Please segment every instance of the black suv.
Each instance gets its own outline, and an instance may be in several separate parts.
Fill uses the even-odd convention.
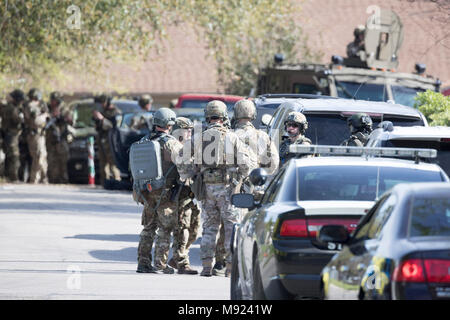
[[[316,96],[312,99],[289,97],[278,97],[274,96],[254,100],[261,111],[262,108],[274,110],[272,115],[264,116],[262,113],[260,117],[263,126],[266,126],[269,135],[276,143],[280,143],[286,136],[284,126],[284,122],[290,112],[295,111],[301,112],[306,116],[308,123],[308,128],[305,135],[311,140],[313,144],[328,145],[338,145],[350,136],[350,131],[347,124],[347,119],[355,113],[365,113],[371,116],[374,129],[383,121],[390,121],[396,126],[428,126],[427,120],[423,114],[414,108],[392,103],[371,101],[333,98],[322,96]],[[297,103],[282,107],[279,106],[286,101],[296,101]]]
[[[74,118],[74,125],[75,130],[74,135],[74,140],[69,145],[68,174],[70,183],[83,184],[87,184],[89,179],[88,156],[88,139],[92,136],[95,138],[97,134],[94,121],[92,118],[92,114],[93,110],[101,110],[101,106],[92,99],[77,100],[70,103],[69,108],[73,110]],[[112,103],[122,110],[122,114],[135,112],[139,112],[140,108],[136,100],[113,100]],[[96,142],[94,142],[94,158],[96,177],[96,183],[99,183],[99,167],[97,153],[98,150]],[[122,117],[118,116],[115,122],[120,122]]]

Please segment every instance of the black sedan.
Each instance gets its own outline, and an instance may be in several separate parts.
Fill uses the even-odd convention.
[[[337,251],[339,244],[318,242],[316,236],[317,232],[323,225],[332,224],[342,225],[350,232],[354,230],[360,220],[374,204],[376,198],[397,183],[406,182],[437,182],[448,181],[448,178],[440,167],[434,164],[387,158],[321,156],[310,158],[293,159],[283,166],[268,186],[260,203],[255,204],[252,194],[234,194],[231,201],[235,206],[250,209],[236,229],[232,245],[231,299],[276,299],[321,298],[320,275],[323,268]]]
[[[323,292],[325,299],[332,299],[450,299],[450,183],[415,183],[413,184],[400,184],[384,194],[360,223],[354,233],[350,236],[345,228],[330,225],[322,227],[318,237],[320,242],[343,243],[343,250],[334,256],[322,271]]]

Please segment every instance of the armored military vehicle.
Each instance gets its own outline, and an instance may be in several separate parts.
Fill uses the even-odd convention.
[[[320,94],[338,97],[375,101],[387,101],[391,100],[398,104],[413,106],[415,102],[414,98],[418,92],[429,90],[439,91],[441,82],[439,80],[425,74],[425,64],[416,63],[415,73],[404,73],[396,72],[398,61],[397,55],[403,40],[402,24],[397,14],[389,10],[380,10],[379,14],[369,17],[365,26],[361,25],[354,32],[355,40],[347,45],[347,58],[333,55],[331,64],[314,64],[310,63],[284,64],[282,54],[275,55],[275,60],[273,65],[263,70],[257,84],[257,95],[269,93],[291,93]]]

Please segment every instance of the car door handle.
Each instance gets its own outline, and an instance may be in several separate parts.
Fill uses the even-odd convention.
[[[366,268],[366,265],[362,263],[358,263],[357,266],[357,270],[360,271]]]
[[[344,265],[340,267],[339,270],[341,272],[345,272],[349,271],[349,267],[345,265]]]

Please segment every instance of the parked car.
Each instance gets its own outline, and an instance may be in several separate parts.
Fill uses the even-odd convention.
[[[182,114],[176,109],[199,109],[200,109],[202,113],[204,109],[208,102],[214,100],[221,100],[226,104],[228,112],[229,117],[231,120],[233,113],[233,108],[235,103],[240,100],[245,98],[241,96],[229,95],[217,94],[187,93],[180,96],[175,106],[174,110],[178,115],[183,116],[183,111],[181,110]],[[191,113],[193,111],[188,111]]]
[[[393,124],[388,122],[381,127],[372,132],[367,143],[367,147],[394,147],[417,148],[427,148],[437,150],[437,154],[436,163],[440,165],[450,177],[450,127],[439,126],[429,127],[414,126],[410,127],[405,127],[393,126]]]
[[[362,220],[355,231],[351,234],[341,226],[324,225],[319,233],[318,242],[344,245],[343,249],[326,265],[321,274],[324,299],[418,299],[422,300],[435,299],[450,299],[450,183],[415,183],[413,184],[399,184],[384,194]]]
[[[324,145],[339,145],[341,142],[349,137],[351,133],[347,124],[347,119],[356,113],[364,112],[371,116],[375,129],[381,121],[390,121],[396,126],[429,126],[425,117],[419,110],[413,108],[391,103],[360,100],[342,99],[285,99],[279,103],[285,101],[290,102],[281,105],[277,108],[272,117],[266,117],[263,122],[268,128],[268,134],[276,143],[280,143],[286,136],[284,122],[290,112],[295,111],[301,112],[306,116],[308,123],[308,128],[305,135],[315,144]]]
[[[320,284],[322,270],[339,247],[317,242],[316,235],[321,226],[329,224],[343,225],[350,232],[355,229],[359,221],[369,210],[380,195],[398,183],[424,182],[431,181],[435,182],[450,181],[439,165],[399,159],[374,157],[342,156],[296,157],[287,162],[274,177],[266,189],[261,201],[256,204],[252,194],[233,194],[232,199],[233,205],[250,210],[235,228],[232,246],[231,299],[282,299],[317,298],[321,297]],[[365,148],[347,147],[333,147],[354,155],[356,150],[360,152]],[[318,146],[305,146],[313,150]]]
[[[323,95],[305,94],[265,94],[257,97],[253,100],[255,104],[257,112],[257,117],[252,122],[255,128],[264,129],[266,128],[266,125],[262,123],[262,119],[265,114],[272,116],[280,104],[288,99],[337,99],[336,97],[332,97]]]
[[[74,183],[87,184],[89,179],[88,156],[88,140],[91,136],[96,137],[95,123],[92,118],[92,110],[101,110],[101,106],[94,102],[93,98],[89,99],[76,100],[70,103],[69,106],[73,111],[74,115],[74,123],[73,125],[75,129],[74,135],[74,139],[69,146],[68,173],[70,183]],[[137,112],[141,109],[135,100],[112,100],[112,103],[122,110],[123,113]],[[96,142],[94,144],[94,158],[96,177],[95,181],[99,182],[99,172],[98,159],[96,155],[98,150]],[[118,117],[116,121],[120,122],[122,117]]]

